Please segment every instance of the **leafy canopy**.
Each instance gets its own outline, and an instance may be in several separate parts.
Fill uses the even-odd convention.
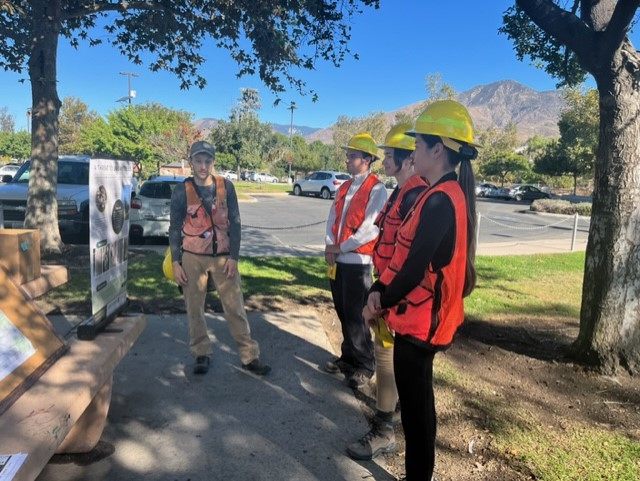
[[[293,74],[293,70],[312,69],[318,60],[328,61],[337,66],[349,55],[350,19],[365,7],[379,8],[379,0],[345,0],[338,2],[319,1],[291,2],[287,0],[253,1],[204,0],[115,2],[111,0],[61,0],[60,4],[61,34],[74,46],[87,42],[91,45],[109,42],[134,64],[148,64],[152,71],[168,70],[177,76],[183,89],[193,86],[204,87],[207,80],[197,71],[205,59],[200,52],[205,43],[213,43],[216,47],[227,50],[238,66],[237,76],[256,75],[276,94],[284,92],[286,83],[295,87],[300,93],[316,93],[306,90],[306,84]],[[9,1],[3,0],[0,7],[0,68],[17,72],[25,70],[30,54],[30,35],[33,23],[40,20],[33,18],[33,2],[24,0]]]

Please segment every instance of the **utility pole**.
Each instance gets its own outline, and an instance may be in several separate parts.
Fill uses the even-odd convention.
[[[289,140],[290,148],[289,169],[289,178],[291,178],[291,171],[292,157],[293,151],[292,146],[293,124],[293,113],[296,108],[295,102],[292,101],[290,104],[289,109],[291,112],[290,121]]]
[[[128,79],[128,94],[127,96],[117,100],[117,101],[121,101],[128,100],[130,106],[132,102],[132,98],[135,97],[135,91],[131,91],[131,77],[139,77],[139,75],[135,73],[126,71],[120,71],[119,73],[122,75],[126,75]]]

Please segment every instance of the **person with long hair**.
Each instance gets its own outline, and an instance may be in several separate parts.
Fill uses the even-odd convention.
[[[433,362],[436,352],[447,349],[464,318],[463,298],[471,293],[475,285],[475,182],[471,162],[477,155],[478,144],[473,140],[473,124],[467,109],[457,101],[445,100],[432,103],[419,115],[409,135],[415,136],[414,169],[431,186],[420,194],[399,228],[391,262],[371,288],[363,314],[365,321],[372,323],[384,312],[388,328],[394,332],[394,371],[401,408],[401,418],[405,436],[405,473],[407,481],[428,480],[432,478],[435,460],[436,416],[433,386]]]
[[[415,139],[404,133],[412,127],[409,122],[402,122],[392,127],[386,136],[383,144],[379,146],[384,152],[382,163],[385,175],[394,177],[397,183],[385,206],[380,212],[375,222],[381,232],[374,246],[373,257],[374,276],[378,277],[387,267],[391,259],[395,245],[396,236],[399,226],[420,192],[428,186],[423,178],[414,174],[413,163],[413,152],[415,148]],[[387,328],[384,319],[380,316],[373,327],[376,388],[376,411],[369,432],[347,447],[347,454],[354,459],[369,460],[382,453],[394,451],[396,443],[393,425],[398,422],[397,407],[398,397],[393,370],[393,342],[392,335]]]

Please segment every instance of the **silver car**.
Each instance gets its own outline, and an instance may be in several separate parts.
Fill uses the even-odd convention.
[[[132,199],[130,217],[130,234],[133,240],[142,240],[146,237],[167,237],[169,228],[171,195],[176,184],[184,181],[185,176],[170,176],[165,175],[152,177],[142,184],[139,194]]]
[[[350,174],[342,172],[330,171],[315,171],[303,179],[299,179],[294,182],[293,189],[293,194],[297,196],[305,194],[320,196],[324,199],[331,199],[340,185],[351,178]]]

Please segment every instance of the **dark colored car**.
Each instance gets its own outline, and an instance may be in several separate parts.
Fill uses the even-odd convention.
[[[508,199],[513,199],[517,201],[532,201],[538,199],[547,199],[551,198],[550,193],[544,191],[537,187],[533,185],[527,184],[522,184],[512,188],[508,192]]]

